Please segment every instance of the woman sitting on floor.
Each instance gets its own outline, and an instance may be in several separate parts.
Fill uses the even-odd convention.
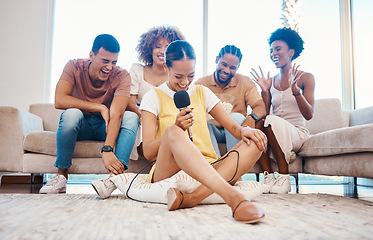
[[[166,179],[183,170],[192,177],[199,181],[202,185],[191,193],[182,192],[177,189],[169,189],[167,193],[169,210],[192,207],[196,205],[214,192],[221,196],[232,209],[233,217],[238,221],[248,223],[256,222],[263,218],[264,214],[261,209],[252,203],[232,186],[241,176],[251,169],[258,160],[264,150],[266,152],[267,140],[265,134],[260,130],[247,127],[240,127],[226,112],[216,96],[208,88],[191,84],[194,78],[196,59],[194,49],[188,42],[178,40],[170,43],[166,50],[164,67],[168,76],[168,81],[158,87],[146,93],[141,102],[140,109],[142,113],[143,129],[143,145],[144,155],[149,162],[156,160],[156,164],[153,165],[149,175],[151,181],[156,182]],[[242,140],[225,156],[218,160],[211,143],[207,126],[206,112],[210,113],[219,123],[237,138]],[[184,89],[190,97],[191,106],[181,110],[177,109],[173,100],[174,93]],[[192,143],[186,131],[191,126],[194,135]]]

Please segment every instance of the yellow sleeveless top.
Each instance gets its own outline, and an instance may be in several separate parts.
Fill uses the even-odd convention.
[[[193,142],[206,159],[207,161],[212,162],[216,160],[217,156],[213,148],[210,138],[209,131],[207,126],[206,111],[206,103],[203,88],[201,85],[197,85],[196,89],[190,98],[191,102],[190,108],[195,108],[193,109],[194,119],[194,123],[191,128],[193,133]],[[174,101],[171,97],[161,90],[155,87],[160,103],[160,110],[158,118],[158,126],[156,138],[160,137],[165,131],[169,125],[175,124],[176,115],[179,113],[179,109],[175,105]],[[184,132],[187,134],[187,131]]]

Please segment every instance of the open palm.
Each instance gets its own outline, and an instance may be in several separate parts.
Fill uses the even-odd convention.
[[[260,87],[261,87],[262,91],[267,92],[271,86],[272,85],[272,81],[270,77],[270,73],[268,71],[267,78],[265,78],[262,70],[260,66],[259,67],[259,71],[260,69],[261,76],[252,68],[253,73],[252,71],[251,73],[254,78],[254,79]]]

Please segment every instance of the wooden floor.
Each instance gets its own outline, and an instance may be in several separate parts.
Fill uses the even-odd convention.
[[[322,193],[361,199],[373,202],[373,187],[369,186],[361,186],[359,185],[355,188],[353,184],[301,184],[300,182],[299,189],[299,193],[307,194],[308,193]],[[3,175],[1,179],[0,193],[33,193],[37,194],[42,186],[43,179],[36,177],[34,184],[30,184],[30,175]],[[97,194],[89,183],[68,183],[67,188],[67,194]],[[296,194],[295,185],[292,185],[292,189],[291,193]],[[115,190],[113,194],[120,194],[120,190]]]

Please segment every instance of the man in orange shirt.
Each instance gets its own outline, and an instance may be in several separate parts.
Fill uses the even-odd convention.
[[[263,100],[254,83],[249,77],[236,73],[242,58],[241,50],[233,45],[227,45],[221,49],[221,50],[216,58],[217,70],[212,74],[199,79],[196,83],[203,85],[211,89],[216,94],[227,94],[235,97],[235,102],[231,114],[232,118],[239,124],[243,126],[249,126],[254,128],[257,121],[265,116],[266,112]],[[218,147],[218,143],[226,143],[228,152],[232,148],[240,141],[223,128],[212,124],[208,124],[212,143],[216,153],[220,157],[220,152]],[[247,109],[249,105],[252,109],[251,113],[247,116]]]
[[[65,67],[56,87],[55,102],[55,108],[65,110],[61,115],[56,137],[57,151],[57,158],[54,165],[58,170],[58,174],[52,177],[45,186],[40,189],[40,193],[65,193],[68,174],[68,170],[72,164],[72,156],[77,141],[88,140],[105,141],[101,151],[104,166],[110,174],[108,178],[97,180],[100,185],[112,191],[116,188],[110,180],[111,174],[120,174],[127,169],[130,153],[133,147],[139,123],[139,119],[136,113],[126,111],[130,96],[131,78],[126,70],[116,66],[120,48],[118,41],[112,36],[108,34],[103,34],[96,37],[88,59],[75,59],[68,62]]]

